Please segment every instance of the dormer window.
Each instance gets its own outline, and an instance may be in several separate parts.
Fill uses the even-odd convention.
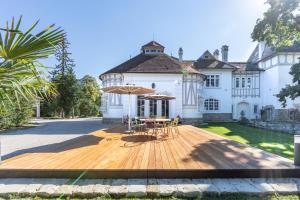
[[[148,54],[159,54],[164,52],[164,46],[163,46],[160,44],[154,41],[152,41],[148,43],[144,45],[143,45],[141,49],[143,53]]]

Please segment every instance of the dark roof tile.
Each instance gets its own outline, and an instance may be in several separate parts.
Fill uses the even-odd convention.
[[[192,68],[192,63],[190,62],[180,62],[177,60],[165,54],[144,54],[142,53],[125,62],[103,73],[100,77],[105,74],[114,73],[184,73],[182,72],[195,73],[200,74],[200,72]]]

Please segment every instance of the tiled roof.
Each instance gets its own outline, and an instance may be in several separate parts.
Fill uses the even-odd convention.
[[[238,69],[234,71],[237,72],[253,71],[263,71],[263,69],[259,68],[258,64],[257,63],[241,62],[231,62],[229,63],[235,66],[239,68]]]
[[[276,53],[285,52],[300,52],[300,42],[295,42],[294,45],[286,47],[282,47],[277,49],[274,49],[265,44],[265,46],[262,53],[261,57],[259,60],[258,53],[259,49],[258,44],[250,56],[248,60],[248,62],[254,63],[272,56],[276,54]]]
[[[184,62],[180,62],[177,60],[165,54],[144,54],[142,53],[138,55],[129,60],[128,60],[121,64],[103,73],[100,77],[105,74],[112,73],[184,73],[182,72],[195,73],[200,74],[200,72],[196,70],[191,67],[192,63]]]
[[[155,41],[152,41],[142,46],[142,48],[147,47],[154,47],[152,46],[164,48],[164,46]]]
[[[224,62],[217,59],[208,51],[205,51],[200,57],[199,59],[194,62],[194,68],[198,70],[203,69],[237,69],[237,67],[227,62]]]

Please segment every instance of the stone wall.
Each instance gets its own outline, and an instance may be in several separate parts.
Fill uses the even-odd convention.
[[[267,106],[263,107],[263,108],[261,111],[261,118],[263,121],[282,122],[289,122],[296,121],[300,122],[300,111],[294,108],[286,109],[274,109],[274,106],[270,105]]]
[[[206,122],[228,122],[232,121],[232,113],[204,113],[203,116],[203,121]]]
[[[285,132],[291,134],[300,134],[300,122],[270,122],[258,121],[254,121],[250,123],[252,124],[251,125],[255,127],[266,129],[270,130],[277,131]]]
[[[199,125],[199,124],[203,123],[203,119],[201,118],[183,118],[182,121],[183,124],[195,125]]]

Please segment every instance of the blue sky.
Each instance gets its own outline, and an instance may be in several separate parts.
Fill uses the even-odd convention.
[[[86,74],[96,77],[103,72],[138,54],[142,45],[154,39],[166,47],[165,53],[176,55],[179,47],[183,47],[184,53],[184,59],[196,59],[207,49],[211,51],[225,44],[229,45],[229,61],[245,61],[255,46],[250,37],[257,18],[261,17],[266,8],[265,0],[186,0],[182,1],[170,0],[80,0],[28,0],[24,1],[18,0],[2,0],[1,5],[0,27],[4,26],[6,21],[23,14],[23,27],[27,28],[36,20],[40,19],[39,29],[41,29],[53,23],[63,28],[67,33],[68,39],[71,44],[70,51],[76,63],[75,71],[79,79]],[[56,60],[53,57],[44,62],[48,65],[54,66]]]

